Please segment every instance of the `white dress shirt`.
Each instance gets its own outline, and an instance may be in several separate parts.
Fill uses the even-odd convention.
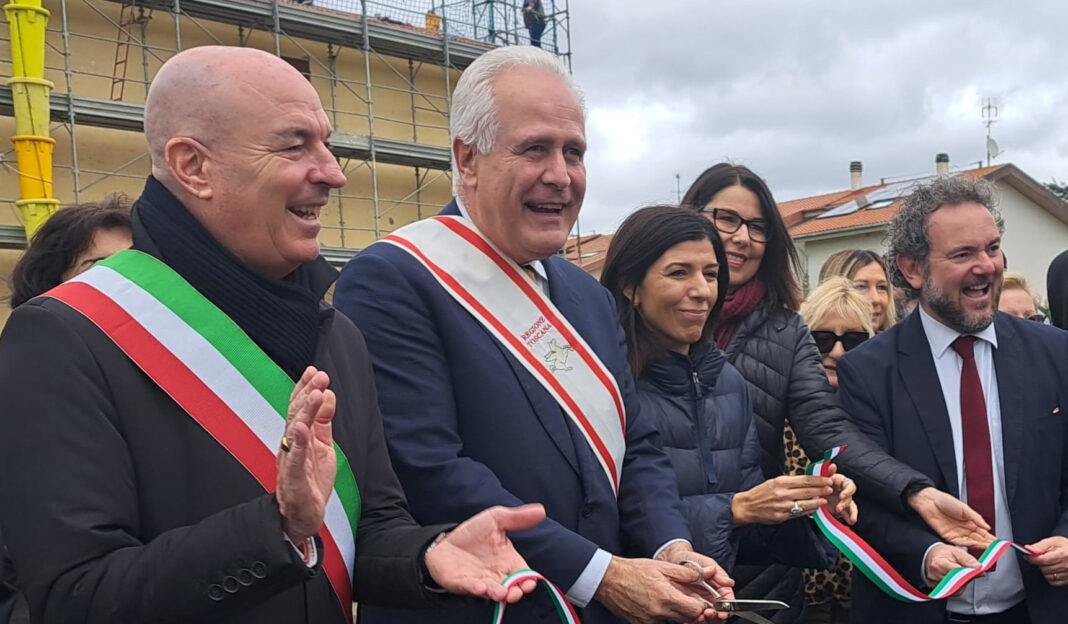
[[[1011,519],[1007,502],[1003,440],[999,393],[992,351],[997,348],[997,338],[993,322],[983,330],[975,334],[974,355],[987,409],[987,418],[991,444],[995,513],[994,533],[1000,538],[1011,541],[1013,536]],[[967,485],[964,464],[962,420],[960,401],[960,385],[963,360],[950,346],[962,334],[944,325],[930,316],[921,304],[919,311],[923,328],[930,346],[948,414],[953,441],[958,488],[961,500],[967,502]],[[985,615],[1006,611],[1024,599],[1024,588],[1017,558],[1011,550],[998,561],[995,570],[970,582],[960,597],[948,599],[947,611],[964,614]]]
[[[580,575],[565,593],[569,601],[580,607],[584,607],[591,601],[607,570],[612,558],[612,554],[599,547]],[[543,261],[535,260],[527,263],[535,273],[539,287],[547,297],[549,293],[547,273]],[[454,197],[461,216],[465,219],[470,220],[466,207],[459,197]],[[670,545],[676,542],[690,543],[680,537],[667,542],[657,549],[654,557]]]

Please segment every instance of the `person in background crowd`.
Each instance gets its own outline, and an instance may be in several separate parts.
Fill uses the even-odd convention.
[[[1051,324],[1060,328],[1068,330],[1068,249],[1058,255],[1050,264],[1047,273],[1047,297],[1049,304]]]
[[[16,308],[32,298],[85,271],[96,262],[133,245],[129,205],[122,195],[111,195],[98,203],[85,203],[61,208],[47,220],[33,237],[27,249],[15,265],[11,279],[11,307]]]
[[[372,358],[390,457],[418,520],[441,523],[486,504],[535,500],[544,502],[550,520],[513,538],[518,551],[576,604],[584,624],[727,618],[706,608],[695,585],[697,571],[679,564],[688,559],[705,566],[711,583],[730,596],[730,578],[714,560],[694,552],[671,466],[659,445],[657,431],[637,406],[622,333],[610,295],[588,274],[558,255],[581,209],[586,187],[585,112],[581,92],[561,60],[532,46],[508,46],[485,52],[464,71],[454,92],[451,125],[455,198],[437,217],[412,224],[362,251],[344,267],[335,292],[335,305],[364,331]],[[508,621],[518,624],[556,619],[556,608],[536,594],[508,611]],[[425,622],[420,614],[405,610],[369,609],[360,614],[364,624]],[[492,617],[489,605],[435,615],[435,623],[468,624]]]
[[[994,205],[993,187],[984,180],[962,176],[937,179],[914,190],[890,223],[887,260],[895,286],[919,291],[920,308],[903,321],[845,355],[838,363],[840,405],[866,434],[893,456],[927,475],[942,490],[962,497],[983,516],[995,536],[1027,546],[1033,557],[1008,549],[995,566],[946,601],[902,602],[861,574],[853,575],[853,618],[856,622],[933,624],[964,622],[988,624],[1060,624],[1068,611],[1068,418],[1063,414],[1068,377],[1068,333],[997,311],[1003,270],[1000,246],[1004,224]],[[976,557],[990,541],[975,539],[970,551],[946,544],[918,520],[887,512],[878,505],[864,505],[857,532],[916,588],[932,588],[954,568],[979,566]]]
[[[818,280],[821,284],[831,277],[840,276],[849,279],[857,290],[869,301],[872,312],[872,324],[876,332],[883,331],[896,323],[898,319],[893,286],[889,282],[885,263],[882,257],[871,251],[856,249],[850,249],[837,252],[828,257],[821,268]]]
[[[823,365],[832,389],[838,389],[837,362],[840,357],[874,335],[872,324],[871,305],[856,289],[854,284],[844,277],[829,277],[806,298],[800,309],[800,314],[810,329],[822,358]],[[805,571],[806,624],[844,624],[850,621],[850,576],[853,565],[844,555],[840,555],[833,569],[828,571],[810,569]],[[791,427],[787,425],[784,436],[788,474],[804,474],[809,462],[797,442]]]
[[[541,506],[489,509],[458,525],[419,526],[412,519],[386,452],[369,359],[356,326],[321,300],[336,273],[319,254],[319,211],[346,179],[328,146],[331,129],[317,92],[297,70],[275,55],[249,48],[201,45],[172,56],[157,72],[147,96],[144,125],[152,171],[133,210],[134,250],[118,253],[80,277],[14,309],[0,341],[0,522],[35,622],[110,622],[343,623],[352,618],[352,600],[427,607],[448,605],[443,591],[517,601],[534,583],[505,588],[500,581],[527,563],[512,548],[505,532],[533,527],[545,517]]]
[[[64,207],[51,216],[32,238],[27,249],[17,262],[12,273],[10,306],[15,308],[86,270],[98,261],[132,245],[132,237],[129,206],[122,195],[110,195],[98,203],[86,203]],[[0,538],[0,624],[29,622],[28,605],[18,595],[16,574],[7,560],[6,551]]]
[[[959,501],[932,487],[929,478],[888,456],[857,430],[836,404],[812,336],[797,312],[801,296],[797,253],[765,181],[745,167],[721,162],[702,173],[685,193],[683,204],[704,214],[714,223],[724,242],[731,286],[714,328],[716,343],[749,384],[762,454],[762,471],[768,480],[785,473],[784,428],[788,419],[809,457],[820,457],[829,448],[844,444],[850,447],[837,459],[842,473],[857,480],[858,488],[904,515],[906,503],[947,536],[982,531],[981,518]],[[737,595],[748,598],[777,598],[799,606],[803,604],[802,570],[777,565],[755,568],[736,567]],[[798,618],[801,608],[790,611],[790,617]],[[786,621],[787,613],[778,613],[779,621]]]
[[[522,13],[524,24],[528,30],[531,46],[541,48],[541,38],[546,25],[546,18],[541,0],[524,0],[522,8]]]
[[[1037,299],[1030,287],[1025,277],[1021,274],[1005,271],[1000,299],[998,303],[998,310],[1019,318],[1040,322],[1044,322],[1045,317],[1037,311],[1038,306]]]
[[[729,284],[725,252],[714,225],[691,210],[672,206],[650,206],[631,214],[615,233],[607,253],[601,282],[613,295],[626,338],[631,369],[636,378],[640,410],[654,421],[676,474],[683,507],[697,550],[708,553],[730,571],[736,562],[779,562],[797,566],[830,567],[838,552],[820,536],[814,523],[802,520],[826,503],[852,521],[856,510],[850,499],[855,486],[845,477],[782,476],[766,481],[760,469],[760,450],[745,381],[712,341],[711,325],[723,303]]]

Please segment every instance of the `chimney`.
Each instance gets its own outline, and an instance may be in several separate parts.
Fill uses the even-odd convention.
[[[863,186],[862,175],[862,161],[852,161],[849,166],[850,174],[850,186],[851,190],[857,190]]]
[[[938,153],[935,160],[936,166],[936,175],[939,177],[944,177],[949,175],[949,157],[947,153]]]

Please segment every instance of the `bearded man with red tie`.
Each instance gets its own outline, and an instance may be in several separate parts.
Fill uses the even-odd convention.
[[[894,600],[865,578],[854,578],[854,621],[999,624],[1064,622],[1068,608],[1068,426],[1061,404],[1068,396],[1068,332],[997,312],[1004,268],[1001,244],[1004,227],[988,182],[959,176],[938,179],[915,190],[890,224],[888,262],[894,284],[919,294],[919,308],[898,324],[839,361],[839,401],[860,427],[892,455],[928,475],[939,488],[961,498],[982,515],[996,536],[1028,547],[1033,557],[1010,550],[993,568],[950,599],[910,604]],[[857,530],[908,580],[926,592],[955,567],[979,567],[976,558],[988,543],[978,539],[969,551],[946,545],[920,522],[889,513],[873,504],[864,506]]]

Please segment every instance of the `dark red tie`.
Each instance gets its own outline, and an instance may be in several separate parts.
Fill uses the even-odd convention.
[[[985,399],[974,356],[975,336],[959,336],[951,346],[963,359],[960,386],[960,396],[967,503],[987,521],[991,528],[991,533],[995,533],[995,510],[991,443]],[[982,554],[982,549],[968,549],[975,558]]]

